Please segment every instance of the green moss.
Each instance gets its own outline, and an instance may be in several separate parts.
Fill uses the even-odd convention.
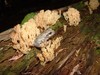
[[[83,17],[81,22],[80,25],[80,31],[86,34],[92,33],[94,37],[94,35],[100,33],[100,14],[93,14],[91,15],[90,15]]]
[[[97,47],[95,51],[97,52],[95,53],[100,55],[100,47]]]
[[[32,12],[28,14],[27,14],[22,21],[21,24],[22,25],[30,19],[35,17],[34,16],[37,14],[33,12]]]
[[[100,46],[99,48],[100,44],[100,14],[91,14],[93,15],[89,15],[82,18],[82,22],[80,24],[80,31],[86,35],[89,35],[91,41],[93,41],[96,46],[95,53],[96,51],[96,55],[100,55]]]
[[[31,62],[34,61],[34,50],[30,50],[32,51],[28,51],[30,52],[24,56],[23,57],[22,59],[13,65],[10,69],[10,71],[18,73],[22,71],[23,70],[28,67]]]
[[[9,73],[5,75],[17,75],[17,74],[13,72],[9,72]]]
[[[98,47],[100,44],[100,33],[96,33],[98,34],[93,35],[91,39],[92,39],[92,42],[93,40]]]
[[[87,27],[89,26],[85,24],[87,22],[81,22],[80,25],[80,32],[86,35],[87,35],[92,31],[91,28]]]
[[[13,56],[13,55],[15,51],[16,50],[14,50],[11,48],[10,48],[6,51],[2,51],[4,50],[0,51],[0,62],[1,62],[5,60],[12,56]]]
[[[63,22],[57,21],[55,25],[54,23],[53,27],[52,25],[51,28],[56,31],[65,24],[61,23]]]
[[[73,5],[73,7],[79,10],[85,7],[85,5],[83,1],[80,1],[80,2]]]
[[[7,69],[6,67],[6,70],[2,72],[2,75],[17,75],[17,73],[13,72],[10,71],[10,65]]]

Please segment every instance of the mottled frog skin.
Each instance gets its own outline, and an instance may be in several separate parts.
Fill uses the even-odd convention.
[[[42,44],[45,42],[51,37],[55,34],[55,31],[50,28],[49,28],[46,30],[37,37],[34,42],[34,46],[39,47],[41,47],[41,43]]]

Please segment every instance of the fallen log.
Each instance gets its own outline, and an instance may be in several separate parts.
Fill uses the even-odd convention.
[[[16,54],[16,51],[12,48],[11,47],[11,41],[6,38],[7,39],[3,39],[3,37],[6,37],[7,34],[9,35],[9,33],[5,32],[8,33],[3,35],[5,36],[2,37],[0,37],[1,41],[0,39],[0,75],[35,75],[75,75],[73,74],[80,75],[96,75],[100,74],[99,69],[100,71],[100,54],[99,52],[100,44],[97,42],[100,41],[99,35],[100,31],[100,17],[98,12],[97,14],[97,12],[91,15],[88,14],[90,13],[84,13],[88,10],[85,8],[84,8],[80,10],[82,15],[82,20],[79,26],[75,27],[71,27],[69,26],[68,25],[67,30],[65,34],[63,30],[62,32],[63,27],[62,27],[58,30],[57,34],[59,34],[63,36],[63,40],[61,42],[61,46],[56,50],[55,51],[55,57],[53,61],[47,63],[43,66],[41,65],[39,60],[35,57],[35,52],[39,51],[35,48],[28,53],[30,54],[25,55],[19,59],[15,61],[9,61],[10,58]]]

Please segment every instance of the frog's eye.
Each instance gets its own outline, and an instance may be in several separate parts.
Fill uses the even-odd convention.
[[[51,32],[49,32],[49,35],[53,33]]]
[[[49,29],[46,30],[37,37],[34,43],[35,46],[40,47],[40,44],[43,44],[45,42],[51,37],[55,34],[55,31],[49,28]]]
[[[46,38],[50,37],[50,36],[54,33],[50,32],[46,35]]]

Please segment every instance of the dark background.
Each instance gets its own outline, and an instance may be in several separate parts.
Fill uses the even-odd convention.
[[[49,9],[54,9],[59,8],[70,5],[71,4],[81,1],[82,0],[0,0],[0,32],[4,31],[15,26],[17,24],[21,22],[21,21],[24,17],[24,16],[30,12],[39,11],[37,10],[46,9],[44,10]]]

